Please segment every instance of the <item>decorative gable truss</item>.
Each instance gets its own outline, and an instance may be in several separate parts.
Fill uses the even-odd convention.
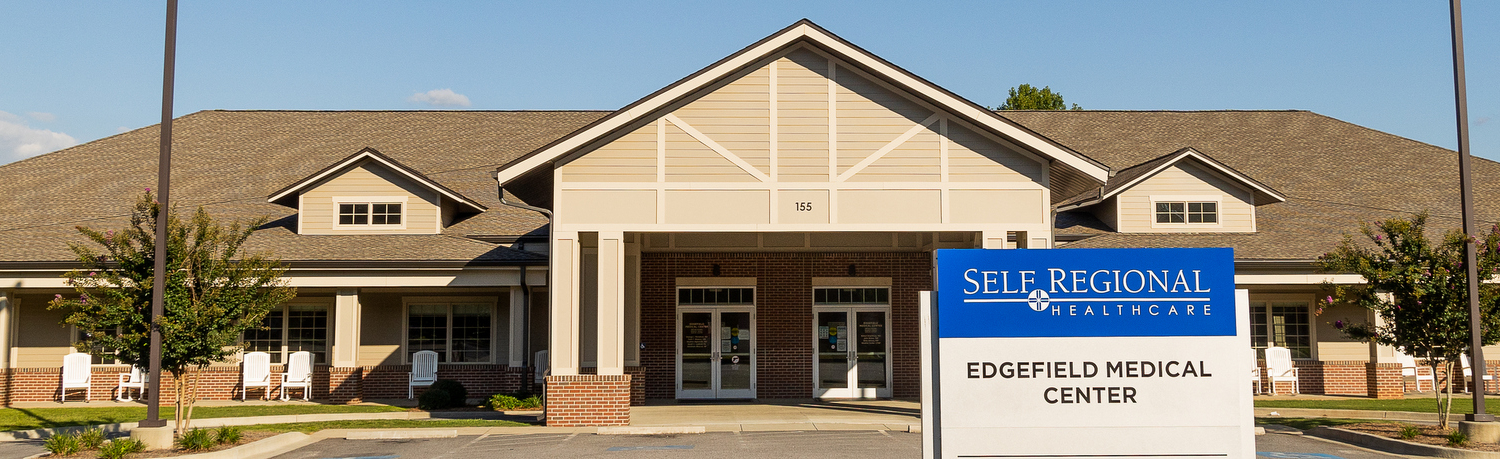
[[[930,229],[932,224],[1046,224],[1050,182],[1056,175],[1098,184],[1107,173],[1103,167],[895,67],[804,21],[501,169],[497,179],[526,200],[554,208],[560,228],[583,223],[595,228],[652,225],[658,230],[757,230],[766,225],[798,225],[807,230],[828,229],[825,224],[858,231],[861,225],[914,225]],[[901,227],[870,226],[888,230]]]
[[[267,201],[298,209],[298,234],[437,234],[457,219],[484,211],[485,207],[387,156],[368,147],[272,194]]]

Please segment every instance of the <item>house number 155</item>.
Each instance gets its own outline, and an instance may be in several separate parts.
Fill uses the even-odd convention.
[[[813,210],[813,202],[795,202],[795,210],[799,212],[809,212]]]

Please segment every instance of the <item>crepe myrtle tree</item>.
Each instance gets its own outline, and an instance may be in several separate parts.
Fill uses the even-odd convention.
[[[1454,365],[1470,346],[1469,305],[1464,248],[1467,239],[1460,230],[1450,230],[1434,241],[1428,237],[1428,214],[1424,212],[1407,218],[1393,218],[1378,222],[1361,224],[1359,238],[1346,234],[1337,249],[1320,257],[1317,262],[1322,271],[1360,274],[1364,283],[1347,285],[1323,284],[1332,293],[1320,301],[1320,316],[1325,307],[1342,304],[1355,305],[1372,311],[1380,320],[1376,323],[1344,318],[1332,324],[1350,338],[1393,347],[1408,355],[1425,360],[1435,376],[1441,367],[1448,376],[1444,390],[1434,390],[1439,406],[1439,424],[1446,430],[1451,411]],[[1500,340],[1500,316],[1497,312],[1500,287],[1486,282],[1480,286],[1482,341],[1486,346]],[[1474,235],[1479,273],[1493,276],[1500,265],[1500,235],[1494,226],[1487,233]]]
[[[263,253],[243,254],[243,242],[267,219],[221,224],[200,207],[185,222],[174,213],[168,217],[167,268],[164,314],[158,321],[162,335],[161,368],[174,377],[176,433],[181,435],[188,426],[198,394],[199,372],[211,363],[222,362],[239,352],[244,330],[260,327],[269,310],[294,297],[297,292],[282,277],[285,270],[280,261]],[[142,368],[148,368],[156,218],[160,206],[149,187],[131,209],[129,224],[120,230],[101,231],[85,227],[76,228],[89,242],[68,244],[82,266],[63,275],[75,294],[55,296],[48,308],[65,311],[64,324],[73,326],[80,332],[75,347],[83,352],[112,354],[118,361]]]

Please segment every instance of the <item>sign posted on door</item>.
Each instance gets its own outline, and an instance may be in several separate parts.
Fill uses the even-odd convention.
[[[923,414],[930,430],[924,445],[933,457],[1164,458],[1205,457],[1251,458],[1254,454],[1253,419],[1249,381],[1248,297],[1235,289],[1232,249],[1096,249],[1018,250],[950,249],[936,251],[936,292],[928,298],[927,356],[937,354],[928,370]]]

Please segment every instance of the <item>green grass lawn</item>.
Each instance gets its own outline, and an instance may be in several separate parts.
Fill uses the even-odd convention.
[[[0,409],[0,430],[23,430],[56,427],[134,422],[145,419],[146,407],[112,407],[108,408],[64,408]],[[407,408],[377,405],[259,405],[249,406],[198,407],[193,410],[193,419],[282,415],[343,413],[362,413],[406,411]],[[161,415],[164,419],[174,419],[171,406],[162,406]]]
[[[1431,396],[1389,400],[1362,399],[1312,400],[1255,400],[1254,405],[1259,408],[1299,408],[1322,409],[1336,409],[1438,413],[1437,401]],[[1472,412],[1472,397],[1454,393],[1452,413],[1463,414]],[[1500,398],[1486,397],[1486,410],[1492,414],[1500,414]]]
[[[353,420],[351,421],[335,421],[256,425],[242,427],[247,431],[259,431],[276,433],[293,432],[311,433],[316,431],[328,429],[362,429],[433,428],[482,427],[509,427],[528,426],[532,424],[509,421],[497,420]]]

